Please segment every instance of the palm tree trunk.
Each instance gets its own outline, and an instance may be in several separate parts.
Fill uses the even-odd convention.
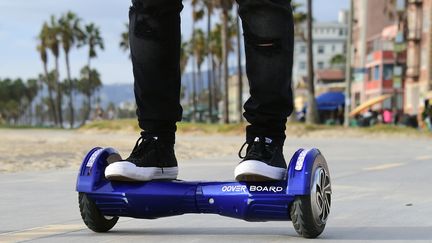
[[[210,50],[211,29],[211,24],[212,26],[211,19],[211,10],[209,6],[207,9],[207,44],[208,60],[207,64],[208,68],[207,73],[208,91],[209,93],[208,98],[208,102],[209,122],[213,122],[213,92],[212,88],[213,84],[213,79],[212,75],[213,71],[212,59],[212,54]]]
[[[198,82],[200,85],[199,93],[198,97],[198,101],[203,100],[205,100],[201,97],[203,97],[204,92],[204,84],[202,76],[201,65],[197,64],[197,68]],[[203,122],[202,116],[202,112],[200,112],[199,117],[199,121],[202,122]]]
[[[202,79],[199,72],[200,72],[200,67],[197,61],[196,66],[197,73],[196,75],[197,79],[196,77],[197,85],[197,104],[200,104],[200,97],[202,94],[203,87],[202,80]],[[198,60],[198,58],[195,59]]]
[[[228,81],[229,76],[228,69],[228,13],[227,9],[223,8],[222,13],[222,49],[223,71],[224,95],[224,115],[223,120],[225,124],[229,124],[229,97],[228,90],[229,92]]]
[[[87,65],[90,71],[91,69],[91,58],[89,55],[88,60],[88,61]]]
[[[73,96],[73,89],[74,89],[71,77],[70,69],[69,54],[70,53],[65,53],[66,64],[68,80],[69,84],[68,83],[69,87],[69,109],[70,115],[69,120],[70,124],[70,128],[73,128],[74,122],[74,115]]]
[[[86,122],[86,121],[90,120],[91,106],[91,94],[90,91],[87,95],[87,108],[82,122],[81,125],[82,127]]]
[[[89,94],[87,98],[88,100],[87,106],[87,110],[85,118],[85,121],[84,122],[90,119],[91,109],[92,109],[91,100],[91,94]]]
[[[86,121],[90,119],[91,109],[91,94],[87,95],[88,104],[87,105],[87,110],[83,119],[82,125],[84,125]],[[91,79],[91,57],[89,53],[88,60],[88,65],[87,63],[88,69],[88,82],[92,82]],[[90,92],[89,90],[88,92]]]
[[[33,119],[34,121],[33,117],[34,113],[33,112],[33,105],[34,97],[32,101],[31,99],[29,102],[28,120],[28,125],[32,126],[33,124]]]
[[[27,114],[25,118],[26,118],[26,124],[30,126],[32,125],[32,114],[33,116],[32,109],[32,104],[30,100],[29,102],[29,107],[27,111]]]
[[[87,93],[89,94],[85,94],[87,100],[87,104],[86,105],[83,101],[83,107],[86,106],[87,106],[83,113],[84,113],[83,116],[80,126],[84,126],[86,123],[86,121],[90,119],[90,115],[92,107],[91,104],[91,94]]]
[[[49,77],[47,63],[45,62],[43,63],[44,69],[45,79],[46,79],[48,91],[49,109],[55,125],[58,125],[58,120],[57,116],[56,107],[53,96],[53,88],[50,82]]]
[[[192,58],[192,84],[193,88],[192,93],[192,102],[193,108],[191,121],[194,122],[196,122],[197,105],[197,96],[196,77],[196,66],[195,56],[192,50],[191,60]],[[192,49],[195,48],[195,20],[193,17],[192,24],[192,41],[191,46],[192,44]],[[195,12],[195,6],[193,6],[193,10],[191,11]]]
[[[55,61],[56,83],[57,94],[56,98],[57,108],[58,119],[60,127],[63,128],[63,123],[62,104],[62,90],[59,79],[59,61],[58,57],[55,57]]]
[[[197,89],[196,70],[196,64],[193,55],[192,57],[192,89],[192,103],[193,107],[192,116],[192,122],[196,122],[197,104]]]
[[[216,70],[216,65],[212,55],[211,63],[212,67],[212,87],[212,101],[215,115],[216,114],[218,114],[218,110],[217,93],[217,87],[220,87],[218,86]]]
[[[223,97],[222,96],[222,82],[223,84],[222,77],[222,63],[219,63],[218,66],[218,75],[216,89],[217,98],[216,99],[218,104],[222,101]],[[224,110],[220,111],[218,112],[224,112],[222,111]],[[220,110],[219,108],[218,106],[218,110]]]
[[[243,79],[242,60],[241,39],[241,34],[240,29],[241,31],[240,22],[240,18],[238,12],[238,8],[237,10],[237,22],[236,20],[237,28],[237,53],[238,71],[237,69],[238,75],[238,106],[239,118],[239,122],[243,122]]]
[[[307,37],[308,65],[308,106],[307,110],[306,119],[307,124],[318,124],[319,120],[316,104],[315,96],[314,81],[314,72],[313,49],[313,22],[312,24],[313,19],[312,4],[312,0],[307,1],[308,7],[307,5],[308,10],[307,19],[307,31],[308,39]]]

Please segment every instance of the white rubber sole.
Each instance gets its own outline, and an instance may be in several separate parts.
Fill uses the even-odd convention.
[[[162,169],[162,168],[157,167],[156,169],[156,173],[154,174],[153,179],[177,179],[178,173],[178,167],[166,167]]]
[[[286,169],[277,167],[270,166],[260,161],[254,160],[248,160],[244,161],[237,165],[234,172],[235,179],[238,181],[249,181],[249,180],[253,181],[258,180],[258,181],[267,180],[284,180],[286,176]]]
[[[164,168],[162,174],[162,169],[157,167],[138,167],[134,164],[130,162],[126,161],[116,162],[111,164],[106,167],[105,172],[105,176],[108,180],[125,181],[148,181],[156,179],[176,179],[178,174],[178,168],[174,167]]]

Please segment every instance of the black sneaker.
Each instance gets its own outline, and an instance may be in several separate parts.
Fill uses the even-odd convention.
[[[287,167],[282,151],[282,146],[274,144],[271,139],[264,137],[256,137],[252,144],[248,144],[246,156],[241,156],[241,153],[244,147],[247,143],[243,145],[239,152],[239,156],[242,160],[237,166],[234,173],[236,181],[257,181],[280,180],[285,179]]]
[[[174,151],[174,144],[167,143],[160,140],[156,137],[150,137],[148,138],[140,137],[137,142],[130,156],[125,160],[115,162],[107,166],[105,173],[105,177],[110,180],[127,181],[147,181],[157,179],[169,179],[173,180],[177,178],[178,170],[177,162]]]

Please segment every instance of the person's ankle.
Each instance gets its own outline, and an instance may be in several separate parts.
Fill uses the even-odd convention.
[[[142,131],[141,133],[141,137],[144,139],[153,138],[151,137],[156,138],[161,142],[165,143],[166,144],[175,144],[175,132],[167,132],[149,131]]]
[[[268,141],[268,143],[270,143],[275,146],[279,146],[283,147],[286,138],[285,135],[264,135],[247,133],[246,136],[246,142],[247,144],[251,144],[258,138],[264,139]]]

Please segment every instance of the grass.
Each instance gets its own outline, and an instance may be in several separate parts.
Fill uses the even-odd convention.
[[[181,132],[185,133],[190,132],[198,132],[207,134],[220,133],[234,133],[239,134],[244,132],[246,126],[247,125],[243,123],[239,124],[215,124],[199,123],[181,122],[177,124],[178,128],[178,131]]]
[[[309,125],[297,122],[289,122],[287,125],[287,135],[297,136],[310,135],[315,135],[319,132],[324,132],[324,136],[358,136],[356,135],[365,136],[387,135],[392,136],[419,136],[432,138],[432,133],[422,132],[416,129],[407,127],[388,125],[378,125],[371,127],[362,128],[358,127],[354,128],[345,128],[340,126],[320,125]],[[215,134],[229,134],[234,135],[243,134],[247,123],[235,124],[217,124],[199,123],[181,122],[177,124],[179,134],[180,133]],[[136,119],[119,119],[117,120],[104,120],[91,122],[76,130],[79,131],[112,132],[139,132],[140,130]],[[11,129],[59,129],[57,128],[22,126],[8,126],[0,125],[0,128]]]
[[[106,120],[94,121],[89,123],[78,129],[81,130],[108,130],[112,131],[125,130],[134,130],[139,131],[139,129],[138,124],[136,119],[119,119],[115,120]]]
[[[243,132],[246,124],[216,124],[198,123],[182,122],[178,122],[177,125],[178,132],[183,133],[194,133],[192,132],[208,134],[225,133],[235,133],[235,134]],[[138,124],[136,119],[120,119],[116,120],[108,120],[96,121],[86,124],[78,130],[85,131],[89,130],[102,131],[140,131]]]
[[[53,127],[49,126],[39,126],[21,125],[14,125],[0,124],[0,129],[39,129],[56,130],[60,130],[60,128]]]
[[[370,127],[362,128],[365,132],[370,133],[392,134],[398,134],[415,135],[422,134],[419,130],[414,128],[401,126],[389,125],[388,125],[381,124]]]
[[[247,123],[228,124],[218,124],[200,123],[182,122],[178,122],[177,125],[177,131],[180,133],[191,133],[214,134],[240,134],[244,133]],[[136,119],[120,119],[118,120],[111,120],[95,121],[87,124],[78,130],[84,131],[88,130],[99,131],[140,131]],[[337,129],[342,129],[342,128],[333,126],[325,125],[305,125],[304,123],[294,122],[290,122],[287,126],[288,133],[294,132],[296,134],[301,133],[305,133],[317,131]]]

